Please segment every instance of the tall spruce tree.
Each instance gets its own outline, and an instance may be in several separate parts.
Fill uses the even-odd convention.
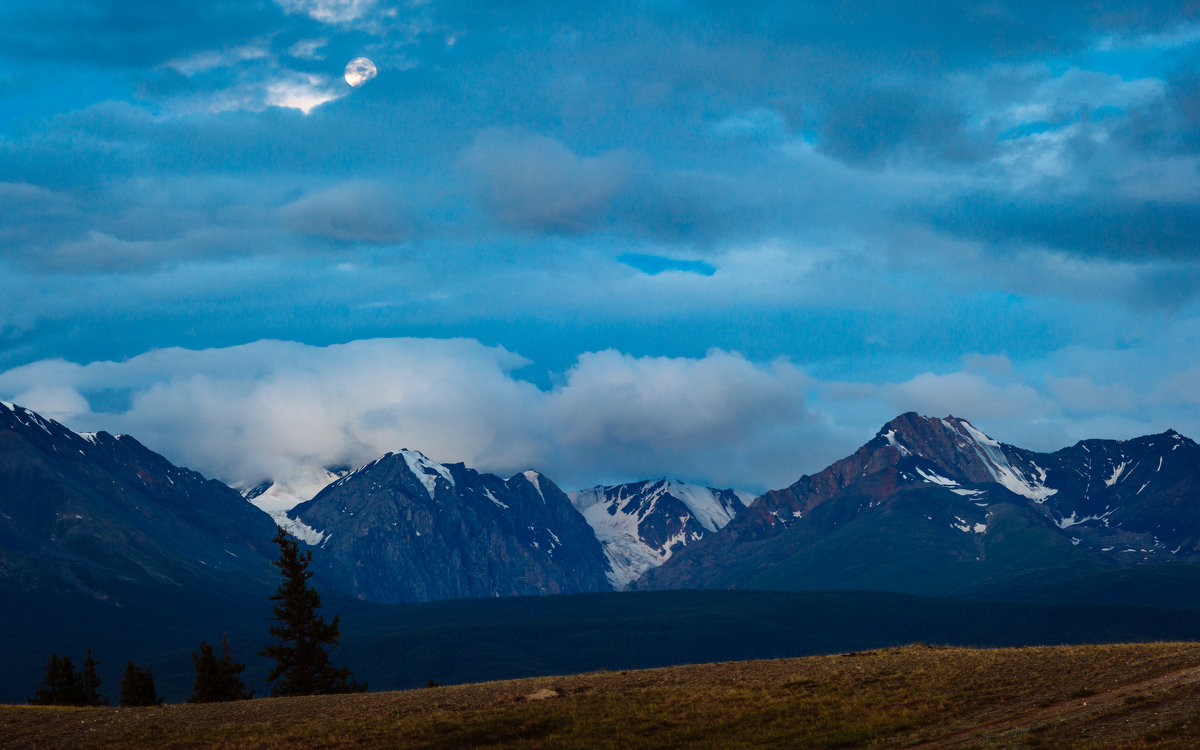
[[[330,650],[335,647],[339,636],[339,617],[335,615],[329,623],[319,614],[320,596],[308,583],[313,573],[307,568],[312,559],[311,551],[300,553],[298,544],[281,527],[273,539],[280,549],[279,559],[273,563],[280,571],[282,579],[276,594],[271,596],[275,624],[271,625],[270,634],[278,641],[258,653],[262,656],[274,659],[275,663],[268,676],[268,682],[273,682],[272,696],[288,696],[366,691],[366,685],[347,681],[351,673],[347,667],[334,667],[330,659]]]
[[[242,700],[253,698],[253,691],[248,692],[239,675],[246,668],[243,662],[234,662],[227,637],[222,637],[222,655],[220,659],[216,658],[213,647],[205,641],[201,641],[200,654],[193,652],[192,656],[195,667],[195,676],[192,694],[186,700],[190,703],[219,702]]]
[[[102,697],[99,689],[102,682],[96,671],[98,663],[94,658],[89,647],[84,667],[81,677],[82,705],[89,706],[99,706],[108,705],[108,701]]]
[[[82,675],[75,669],[72,661],[67,657],[60,657],[56,654],[51,654],[44,668],[44,678],[42,686],[37,689],[34,696],[26,699],[30,704],[39,705],[77,706],[85,705],[85,695]]]
[[[129,660],[121,684],[121,692],[120,701],[122,706],[130,707],[141,706],[153,706],[158,705],[162,702],[157,693],[152,670],[151,668],[142,668]]]

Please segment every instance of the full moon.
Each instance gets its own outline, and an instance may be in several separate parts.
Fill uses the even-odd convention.
[[[359,57],[352,60],[345,66],[344,77],[347,83],[353,87],[358,87],[377,75],[377,69],[374,63],[369,59],[365,57]]]

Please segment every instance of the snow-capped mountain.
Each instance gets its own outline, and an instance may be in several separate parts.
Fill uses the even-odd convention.
[[[589,489],[568,493],[571,502],[583,515],[603,546],[610,565],[609,581],[618,591],[649,569],[661,565],[679,549],[726,525],[754,499],[752,495],[679,482],[675,480],[660,479],[610,486],[599,485]]]
[[[286,480],[266,480],[251,487],[239,489],[243,497],[271,517],[274,522],[294,537],[313,544],[315,536],[303,523],[289,517],[288,512],[297,505],[313,498],[328,485],[350,473],[350,467],[323,467],[301,466]]]
[[[440,464],[411,449],[384,456],[335,481],[311,499],[286,513],[300,536],[316,547],[314,562],[344,592],[371,601],[394,603],[468,597],[609,591],[607,562],[602,549],[583,517],[549,478],[530,470],[506,479],[468,469],[462,464]]]
[[[1172,431],[1125,441],[1089,440],[1053,453],[1038,453],[996,441],[965,420],[953,417],[934,419],[910,413],[895,418],[852,455],[784,489],[768,492],[720,531],[698,541],[633,583],[634,588],[750,587],[767,588],[868,588],[919,593],[1090,601],[1094,599],[1141,601],[1141,595],[1162,597],[1162,580],[1189,575],[1192,567],[1145,565],[1149,563],[1200,562],[1200,445]]]
[[[352,468],[345,466],[327,467],[301,466],[286,479],[266,480],[252,487],[238,488],[242,495],[255,506],[273,516],[282,515],[300,503],[311,499],[323,489],[333,482],[349,474]]]

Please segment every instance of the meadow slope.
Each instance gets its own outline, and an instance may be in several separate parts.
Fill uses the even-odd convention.
[[[359,695],[257,700],[229,704],[131,708],[74,709],[0,706],[0,743],[15,747],[202,747],[316,748],[349,746],[562,748],[569,747],[1000,747],[1182,748],[1200,746],[1200,643],[1152,644],[975,649],[914,646],[829,656],[724,663],[505,681]]]

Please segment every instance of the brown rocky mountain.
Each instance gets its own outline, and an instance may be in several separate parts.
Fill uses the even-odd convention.
[[[854,454],[782,490],[765,493],[721,531],[696,542],[634,583],[632,588],[866,588],[933,594],[1037,598],[1069,596],[1073,580],[1080,598],[1108,595],[1097,589],[1100,578],[1126,582],[1148,576],[1193,576],[1200,553],[1200,446],[1172,431],[1126,441],[1088,440],[1053,453],[1036,453],[995,441],[966,421],[953,417],[934,419],[910,413],[897,417]],[[1140,596],[1130,585],[1116,598]]]

